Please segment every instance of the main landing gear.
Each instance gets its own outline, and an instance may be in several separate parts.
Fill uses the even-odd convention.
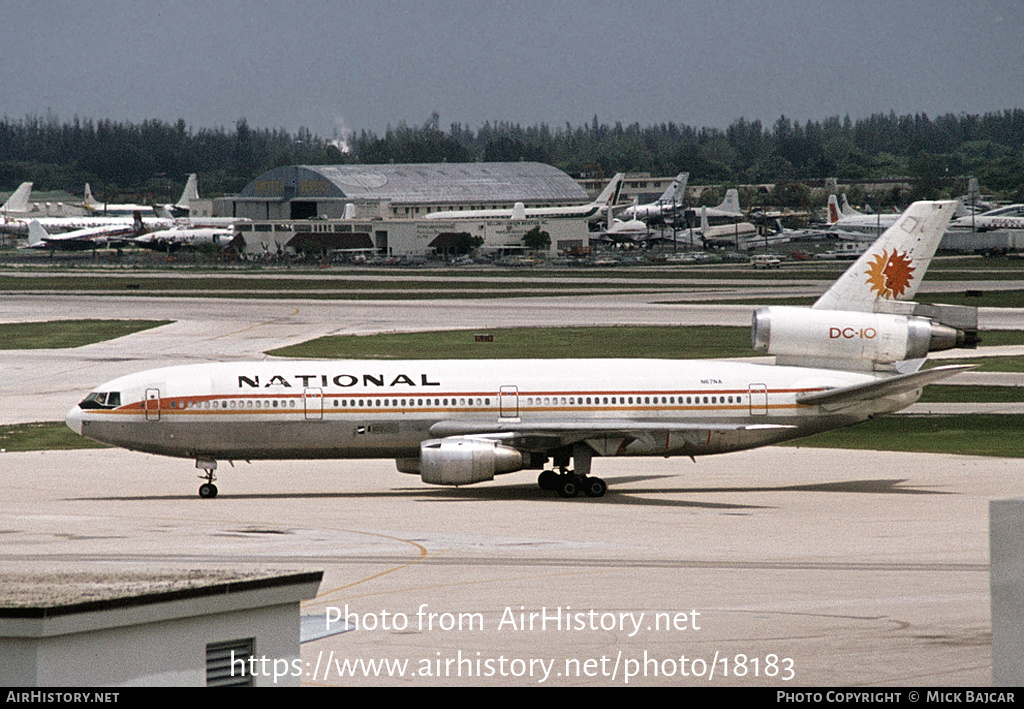
[[[563,468],[558,472],[551,470],[545,470],[538,476],[538,484],[542,490],[557,491],[562,498],[572,498],[582,493],[590,497],[600,497],[604,495],[607,489],[607,485],[603,479],[596,477],[580,475],[573,471],[567,471]]]
[[[601,497],[607,492],[607,485],[603,479],[590,476],[592,456],[592,450],[584,444],[575,444],[573,448],[572,456],[575,462],[576,469],[572,472],[566,469],[568,462],[567,458],[560,460],[556,457],[555,464],[559,466],[559,472],[552,470],[545,470],[538,476],[538,486],[544,490],[555,491],[563,498],[573,498],[582,493],[589,497]]]
[[[217,487],[214,483],[215,478],[215,471],[218,463],[214,460],[196,460],[196,468],[204,470],[204,474],[199,476],[201,479],[205,479],[208,481],[199,487],[199,497],[206,499],[216,498],[218,491]]]

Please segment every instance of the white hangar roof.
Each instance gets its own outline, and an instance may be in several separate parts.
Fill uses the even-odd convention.
[[[589,200],[586,191],[563,171],[548,165],[532,162],[511,162],[507,163],[462,163],[296,166],[286,166],[270,170],[254,180],[241,191],[240,198],[272,200],[312,199],[386,200],[394,203],[413,204],[462,203],[480,202],[495,203],[506,202],[583,203]]]

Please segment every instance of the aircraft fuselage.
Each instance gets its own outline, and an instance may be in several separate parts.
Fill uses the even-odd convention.
[[[874,374],[707,360],[593,360],[281,361],[252,363],[219,363],[158,369],[110,381],[68,414],[68,425],[88,438],[129,449],[171,456],[204,459],[416,458],[422,441],[452,435],[472,435],[477,431],[520,436],[520,445],[542,453],[584,439],[599,455],[703,455],[760,446],[843,426],[911,404],[917,394],[882,398],[833,412],[795,403],[796,394],[875,380]],[[537,431],[535,443],[522,442]]]

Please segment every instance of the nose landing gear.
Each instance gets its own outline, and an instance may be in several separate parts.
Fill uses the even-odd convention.
[[[201,498],[208,499],[216,498],[218,491],[217,487],[214,483],[215,477],[215,471],[217,467],[217,461],[213,460],[202,460],[200,459],[196,461],[196,468],[204,470],[204,474],[199,476],[201,479],[205,479],[208,481],[199,487],[198,493]]]

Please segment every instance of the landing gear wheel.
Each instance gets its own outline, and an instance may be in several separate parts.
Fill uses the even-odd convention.
[[[207,499],[216,497],[218,491],[216,485],[209,483],[203,483],[199,489],[199,496],[202,498]]]
[[[562,475],[557,486],[557,491],[560,497],[565,498],[572,498],[577,496],[580,491],[579,479],[574,475]]]
[[[585,478],[582,483],[583,490],[588,497],[602,497],[605,493],[607,489],[606,483],[600,478],[592,477],[594,478]]]
[[[545,470],[538,475],[538,485],[542,490],[549,491],[553,491],[557,489],[559,477],[553,470]]]

